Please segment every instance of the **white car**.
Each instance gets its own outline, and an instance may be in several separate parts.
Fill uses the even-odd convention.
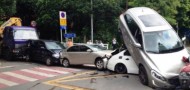
[[[108,60],[107,65],[107,69],[112,70],[110,71],[114,71],[121,74],[126,73],[138,74],[138,68],[136,64],[130,55],[128,51],[129,50],[124,50],[120,52],[115,55],[114,55]]]

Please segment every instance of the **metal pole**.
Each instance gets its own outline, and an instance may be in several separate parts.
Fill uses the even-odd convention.
[[[92,0],[91,1],[91,40],[93,44],[93,4]]]
[[[62,37],[62,30],[60,28],[60,33],[61,37],[60,35],[61,39],[61,42],[63,42]]]
[[[67,34],[67,31],[65,27],[65,34]],[[67,43],[68,40],[67,37],[65,37]]]

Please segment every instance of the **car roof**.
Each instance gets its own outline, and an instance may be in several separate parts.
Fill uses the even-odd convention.
[[[171,29],[172,28],[170,24],[159,14],[154,10],[150,8],[146,7],[137,7],[129,9],[125,12],[125,14],[129,14],[135,21],[135,23],[136,21],[139,27],[144,32],[157,31]],[[158,26],[146,27],[145,25],[139,17],[145,15],[154,15],[152,14],[158,15],[160,19],[160,21],[164,22],[166,24]]]
[[[33,29],[34,30],[36,28],[25,26],[6,26],[14,29]]]

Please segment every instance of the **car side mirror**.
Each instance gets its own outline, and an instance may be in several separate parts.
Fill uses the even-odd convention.
[[[141,44],[137,43],[134,43],[134,46],[137,48],[141,48]]]
[[[183,36],[182,41],[185,41],[186,39],[186,37],[184,37]]]
[[[92,50],[91,49],[87,49],[87,52],[92,52]]]
[[[45,49],[45,47],[43,46],[39,47],[42,49]]]

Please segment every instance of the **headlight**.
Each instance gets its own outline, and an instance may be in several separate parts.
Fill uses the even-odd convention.
[[[163,81],[166,81],[166,79],[160,74],[154,70],[151,70],[151,74],[153,77]]]
[[[59,58],[60,55],[57,53],[56,53],[52,55],[53,57],[58,58]]]

